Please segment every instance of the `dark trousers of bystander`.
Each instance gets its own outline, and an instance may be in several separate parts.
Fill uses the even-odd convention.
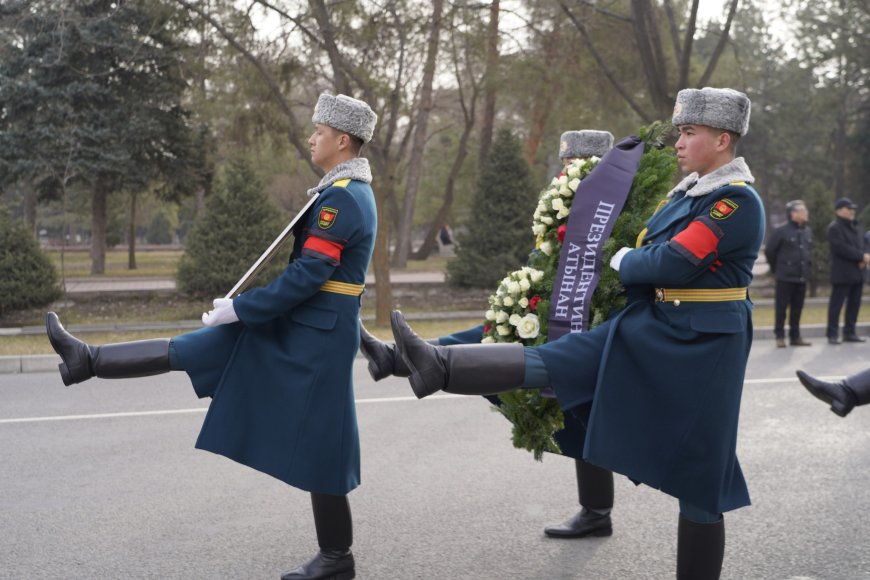
[[[846,305],[845,310],[843,332],[843,337],[855,336],[857,320],[861,302],[863,283],[855,284],[833,284],[828,309],[827,338],[838,338],[839,322],[840,314],[844,301]]]
[[[789,339],[794,340],[801,338],[800,321],[806,290],[806,283],[796,282],[789,282],[777,280],[775,286],[775,322],[774,329],[776,338],[785,338],[785,325],[786,313],[788,309],[789,333]]]

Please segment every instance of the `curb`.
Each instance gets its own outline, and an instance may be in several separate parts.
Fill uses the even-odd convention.
[[[13,374],[43,372],[54,372],[61,361],[60,357],[54,353],[49,355],[22,355],[0,356],[0,374]],[[430,314],[408,315],[407,320],[425,320],[473,318],[480,315],[476,310],[460,312],[446,313],[440,317],[434,317]],[[826,325],[820,324],[802,326],[802,337],[807,338],[825,338]],[[774,335],[773,327],[760,327],[754,329],[753,340],[774,340]],[[870,335],[870,323],[858,323],[857,328],[858,334],[864,336]],[[162,329],[155,326],[139,325],[131,328]],[[202,325],[197,321],[184,321],[184,324],[192,323],[196,329]],[[114,329],[131,329],[120,325],[105,325]],[[175,329],[187,328],[179,323],[171,327]],[[43,327],[24,327],[28,328],[38,328],[44,333]],[[370,319],[374,317],[364,317],[363,320]],[[94,328],[90,326],[81,328]],[[362,356],[359,352],[357,358]]]

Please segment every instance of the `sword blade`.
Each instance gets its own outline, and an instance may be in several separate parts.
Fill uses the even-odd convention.
[[[265,251],[240,279],[224,298],[230,299],[244,291],[251,283],[258,273],[264,269],[291,237],[292,231],[296,224],[314,203],[321,193],[318,192],[311,196],[309,200]]]

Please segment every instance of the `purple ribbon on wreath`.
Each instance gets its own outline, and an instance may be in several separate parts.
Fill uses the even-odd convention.
[[[589,317],[592,297],[600,278],[603,246],[609,237],[626,201],[644,149],[644,143],[637,137],[631,136],[623,139],[610,150],[587,177],[582,180],[575,194],[570,211],[551,298],[547,341],[551,342],[569,333],[586,331],[589,327]],[[541,392],[545,396],[555,396],[549,388]]]

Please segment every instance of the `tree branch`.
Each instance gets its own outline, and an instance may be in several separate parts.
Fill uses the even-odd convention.
[[[720,37],[708,64],[697,86],[702,87],[706,86],[715,69],[715,68],[729,38],[730,28],[738,6],[739,0],[732,0],[728,15]]]
[[[595,48],[586,30],[584,25],[580,22],[566,5],[564,0],[558,0],[561,8],[571,21],[580,34],[593,57],[602,72],[614,87],[620,95],[641,118],[646,123],[651,123],[653,119],[635,102],[626,90],[615,77],[613,73],[606,64],[600,54]]]
[[[692,50],[692,45],[696,29],[697,15],[699,4],[699,0],[693,0],[688,24],[685,32],[684,43],[682,53],[682,58],[680,62],[680,69],[678,89],[686,88],[688,84],[689,67]]]

